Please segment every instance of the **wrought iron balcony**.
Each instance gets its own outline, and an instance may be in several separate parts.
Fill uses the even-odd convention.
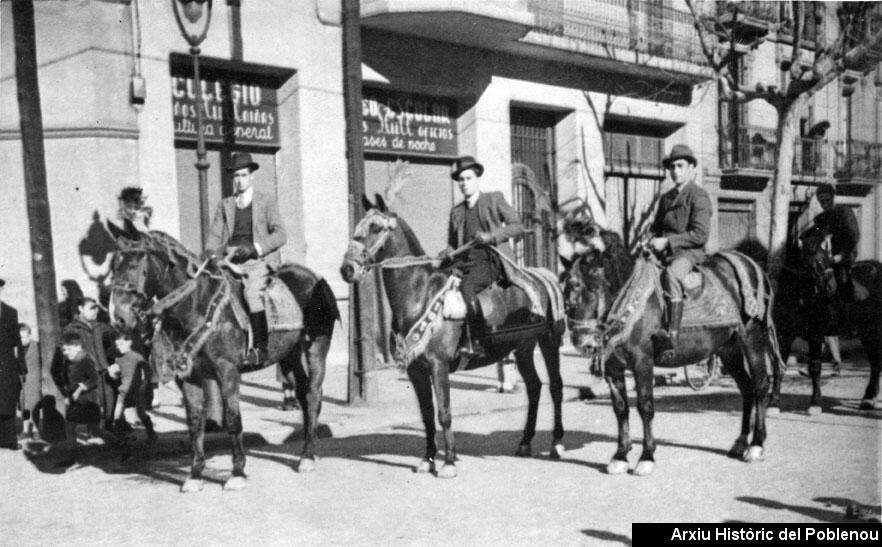
[[[861,179],[882,182],[882,144],[873,142],[852,140],[850,141],[837,141],[835,153],[835,178],[840,179]]]
[[[690,12],[674,9],[659,2],[650,0],[598,0],[590,2],[566,0],[529,0],[528,8],[535,16],[533,32],[551,36],[566,38],[575,42],[574,49],[581,49],[578,44],[584,44],[590,50],[592,46],[599,46],[600,50],[613,58],[619,52],[633,52],[705,66],[708,62],[702,52]]]
[[[725,170],[769,171],[769,176],[776,166],[777,141],[774,129],[748,126],[737,130],[737,136],[733,141],[731,131],[721,131],[720,136],[720,167]],[[797,139],[794,145],[792,175],[795,179],[822,178],[828,176],[830,161],[830,149],[826,140],[803,137]]]
[[[766,1],[736,1],[728,0],[716,2],[717,16],[720,17],[730,16],[737,13],[743,16],[769,23],[777,23],[780,10],[780,2]]]
[[[718,1],[716,5],[716,15],[718,23],[721,26],[739,42],[751,42],[758,38],[765,36],[779,21],[780,3],[765,1]]]

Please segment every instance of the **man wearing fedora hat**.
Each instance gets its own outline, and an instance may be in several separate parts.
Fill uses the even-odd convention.
[[[656,358],[663,364],[673,358],[683,311],[683,290],[682,281],[695,265],[705,259],[705,248],[708,238],[712,207],[708,193],[694,183],[698,172],[696,158],[689,147],[683,144],[678,144],[672,147],[670,155],[663,160],[663,165],[669,172],[675,187],[662,196],[655,218],[650,230],[651,238],[648,243],[649,247],[660,256],[666,267],[662,280],[667,306],[667,331],[662,330],[655,334]]]
[[[486,246],[493,245],[507,256],[513,259],[513,253],[508,240],[518,237],[525,231],[517,215],[499,191],[481,193],[480,186],[484,167],[471,156],[464,156],[457,159],[452,168],[451,178],[458,183],[464,199],[451,210],[448,231],[448,246],[440,255],[445,261],[452,256],[453,251],[470,242],[476,242],[475,246],[455,256],[452,264],[462,272],[460,290],[467,306],[466,325],[470,346],[462,349],[466,352],[480,353],[480,349],[475,345],[470,328],[476,324],[479,317],[476,294],[499,278],[501,268],[493,254]]]
[[[249,356],[249,364],[258,367],[264,365],[267,359],[268,328],[262,293],[267,284],[270,271],[268,265],[277,268],[281,263],[279,250],[287,241],[286,235],[275,198],[253,190],[253,173],[260,168],[249,153],[235,153],[227,170],[232,176],[236,194],[223,199],[217,208],[206,243],[205,255],[220,255],[239,265],[245,273],[244,290],[245,299],[249,309],[253,338],[253,349]]]

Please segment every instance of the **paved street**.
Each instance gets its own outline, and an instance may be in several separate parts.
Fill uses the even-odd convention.
[[[6,493],[0,502],[0,525],[6,545],[51,545],[71,543],[174,545],[184,542],[203,544],[389,545],[630,544],[631,522],[664,521],[842,522],[849,503],[879,519],[882,431],[882,411],[861,412],[856,409],[869,371],[856,353],[857,361],[846,363],[841,378],[824,376],[825,413],[809,417],[802,410],[809,400],[809,383],[791,367],[785,381],[784,412],[770,419],[765,461],[749,465],[724,456],[739,429],[740,397],[728,376],[700,393],[685,387],[680,373],[656,390],[657,469],[651,477],[605,475],[605,465],[614,451],[616,429],[608,398],[580,401],[577,388],[590,385],[602,396],[607,390],[587,375],[583,361],[571,355],[564,358],[566,455],[560,462],[547,459],[552,410],[545,390],[533,459],[513,457],[524,417],[525,394],[495,394],[493,369],[454,375],[454,422],[460,454],[459,477],[450,481],[412,473],[424,446],[416,403],[407,380],[394,369],[378,373],[381,401],[369,407],[345,407],[345,366],[333,364],[327,382],[318,470],[305,476],[293,471],[299,451],[299,413],[276,410],[280,394],[271,370],[247,375],[243,392],[249,479],[245,492],[223,492],[220,486],[232,467],[225,434],[209,435],[208,479],[204,491],[189,496],[177,493],[189,466],[182,408],[172,390],[161,391],[162,405],[155,414],[161,441],[124,464],[102,447],[88,447],[82,463],[64,472],[52,467],[52,456],[29,460],[21,453],[0,453],[0,475]],[[632,407],[632,436],[639,442],[643,431]],[[632,466],[639,454],[639,444],[631,453]]]

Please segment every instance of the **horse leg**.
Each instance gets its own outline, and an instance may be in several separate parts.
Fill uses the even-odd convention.
[[[645,476],[652,473],[655,465],[654,456],[656,445],[652,431],[652,421],[654,417],[654,403],[653,396],[654,378],[653,367],[645,363],[643,367],[638,363],[634,368],[634,374],[637,396],[637,408],[643,424],[643,450],[639,460],[634,470],[634,474],[638,476]]]
[[[186,410],[186,416],[191,444],[192,456],[190,476],[186,479],[181,488],[181,493],[192,493],[201,491],[204,485],[203,474],[205,463],[204,449],[205,399],[200,380],[186,379],[188,380],[178,380],[178,385],[181,391]]]
[[[821,405],[822,399],[820,384],[822,365],[821,358],[822,342],[823,338],[821,336],[811,335],[808,338],[809,353],[810,357],[809,362],[809,372],[812,384],[812,395],[809,407],[806,414],[813,415],[818,415],[822,413],[822,409]]]
[[[870,367],[870,374],[869,381],[862,400],[860,404],[860,409],[865,410],[872,410],[878,408],[877,398],[879,394],[879,389],[880,371],[882,371],[882,322],[878,326],[867,335],[863,336],[861,340],[866,353]]]
[[[535,434],[539,400],[541,395],[542,382],[537,373],[533,357],[534,343],[520,345],[515,351],[515,360],[520,374],[525,384],[528,401],[527,417],[522,437],[515,454],[520,457],[531,457],[531,443]]]
[[[560,357],[558,348],[557,337],[550,332],[539,336],[538,342],[545,362],[549,380],[549,387],[554,409],[554,426],[551,450],[549,456],[554,459],[560,459],[565,451],[563,443],[564,429],[562,422],[563,382],[560,370]]]
[[[612,459],[607,466],[607,474],[619,474],[626,473],[629,468],[627,455],[631,448],[631,441],[629,433],[629,410],[627,393],[625,381],[625,370],[623,365],[617,365],[611,368],[607,362],[607,370],[606,379],[610,387],[611,398],[615,415],[618,423],[618,445],[617,450]]]
[[[736,383],[742,396],[742,416],[740,433],[726,455],[732,458],[743,458],[748,451],[751,428],[753,407],[753,391],[750,379],[744,367],[744,358],[742,350],[738,343],[730,342],[719,354],[725,368]]]
[[[298,471],[302,473],[312,472],[315,466],[315,450],[318,426],[318,421],[322,405],[323,391],[323,385],[326,369],[326,358],[332,338],[328,335],[320,335],[308,343],[305,353],[307,365],[308,378],[303,377],[303,370],[299,362],[294,366],[296,381],[295,388],[300,405],[303,410],[304,436],[304,447],[301,456]],[[299,350],[294,355],[300,355]]]
[[[749,448],[742,458],[747,462],[761,461],[763,457],[763,448],[767,433],[765,421],[769,390],[769,380],[766,365],[766,361],[770,351],[767,333],[765,327],[755,326],[747,335],[744,346],[744,353],[748,367],[751,408],[753,412],[753,432]],[[742,392],[745,402],[748,393]]]
[[[796,337],[792,334],[788,332],[786,333],[779,333],[778,340],[783,366],[773,366],[772,388],[770,398],[767,407],[768,414],[776,414],[780,412],[780,395],[783,378],[786,368],[787,361],[791,352],[791,346]],[[773,351],[769,347],[769,359],[775,359]]]
[[[227,491],[238,491],[244,489],[246,476],[244,470],[246,459],[243,440],[243,430],[240,407],[240,374],[235,363],[226,359],[221,358],[216,361],[217,376],[224,408],[224,419],[231,442],[232,448],[233,463],[232,476],[224,484],[223,488]]]
[[[428,369],[429,365],[424,359],[417,359],[406,370],[417,397],[426,436],[426,448],[424,457],[415,469],[416,473],[435,473],[435,456],[437,452],[437,446],[435,441],[436,429],[434,414],[434,406],[432,396],[431,376]]]
[[[457,476],[455,439],[452,427],[452,416],[450,395],[449,368],[446,363],[436,360],[432,364],[433,375],[432,376],[434,389],[438,407],[438,420],[443,432],[445,448],[444,464],[438,472],[438,478],[453,478]]]

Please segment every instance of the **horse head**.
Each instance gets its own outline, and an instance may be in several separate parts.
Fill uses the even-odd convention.
[[[607,312],[611,296],[602,258],[598,251],[577,257],[568,268],[563,277],[563,295],[565,300],[567,321],[574,346],[586,352],[593,351],[598,347],[600,339],[599,323]]]
[[[359,281],[371,266],[377,264],[390,257],[414,254],[422,254],[422,251],[406,224],[389,210],[381,196],[376,195],[376,205],[363,196],[363,205],[366,211],[365,215],[356,226],[340,269],[341,275],[346,282],[350,283]]]

